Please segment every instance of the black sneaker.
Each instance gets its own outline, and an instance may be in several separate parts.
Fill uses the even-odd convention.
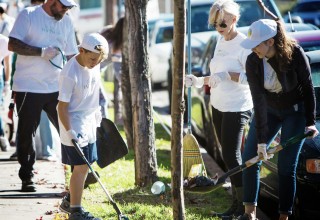
[[[60,205],[59,206],[59,210],[65,213],[70,214],[71,212],[70,204],[70,200],[68,199],[68,195],[67,195],[63,197]]]
[[[24,180],[22,181],[22,185],[21,192],[36,192],[36,187],[34,182],[30,179],[28,180]]]
[[[10,160],[18,160],[17,151],[16,151],[10,156]]]
[[[76,213],[71,213],[69,216],[69,220],[102,220],[99,218],[94,217],[91,213],[87,212],[74,212]]]

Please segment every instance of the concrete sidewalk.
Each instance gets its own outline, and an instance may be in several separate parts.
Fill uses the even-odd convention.
[[[11,147],[8,152],[4,152],[0,151],[0,170],[1,168],[0,177],[0,219],[17,220],[51,220],[56,218],[58,211],[58,206],[61,200],[63,193],[65,190],[65,176],[64,167],[59,161],[55,162],[43,161],[40,160],[36,161],[34,173],[35,173],[34,179],[37,188],[37,192],[26,193],[20,192],[21,186],[21,181],[18,176],[18,173],[20,166],[18,162],[9,160],[10,156],[15,151],[15,147]]]

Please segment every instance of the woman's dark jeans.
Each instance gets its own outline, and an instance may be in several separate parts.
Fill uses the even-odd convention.
[[[296,169],[298,161],[298,156],[304,141],[303,139],[295,144],[286,147],[286,148],[279,152],[278,159],[279,194],[279,213],[291,215],[296,189]],[[279,110],[268,108],[268,138],[267,145],[269,146],[272,142],[281,128],[281,143],[283,143],[290,138],[305,132],[305,123],[304,108],[302,103],[300,103],[287,109]],[[259,175],[261,162],[243,171],[244,202],[244,205],[257,205],[257,201],[259,189],[260,177]],[[246,161],[256,156],[257,156],[257,145],[256,124],[255,117],[253,117],[245,145],[245,148],[242,156],[244,161]]]
[[[213,122],[217,135],[219,141],[222,149],[222,154],[224,162],[226,166],[229,170],[242,164],[241,152],[241,148],[243,139],[243,134],[245,126],[247,125],[250,119],[252,114],[252,110],[241,112],[222,112],[212,107],[212,112]],[[232,185],[236,187],[242,187],[242,177],[240,173],[230,177]]]

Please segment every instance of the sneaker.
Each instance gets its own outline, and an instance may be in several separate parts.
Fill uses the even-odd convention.
[[[39,160],[43,160],[53,162],[55,162],[59,159],[54,155],[50,155],[52,156],[43,156],[39,158]]]
[[[69,215],[69,220],[102,220],[99,218],[94,217],[91,213],[87,212],[76,212]]]
[[[34,182],[30,179],[28,180],[23,180],[22,182],[22,186],[21,191],[24,192],[36,192],[36,187]]]
[[[10,144],[7,138],[5,137],[0,137],[0,142],[1,150],[4,151],[8,151],[10,147]]]
[[[10,156],[10,160],[18,160],[17,153],[17,151],[16,151]]]
[[[239,217],[235,219],[239,220],[250,220],[254,219],[252,218],[246,213],[245,212],[242,216],[237,216]],[[258,220],[256,217],[255,220]]]
[[[59,210],[65,213],[70,214],[71,212],[70,204],[70,200],[68,199],[68,195],[67,195],[63,197],[60,205],[59,206]]]

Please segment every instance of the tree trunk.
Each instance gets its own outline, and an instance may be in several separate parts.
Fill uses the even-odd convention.
[[[185,209],[183,189],[183,165],[182,149],[183,143],[183,114],[185,110],[184,94],[184,90],[185,62],[185,49],[186,19],[185,0],[174,0],[174,26],[173,49],[173,67],[172,80],[173,84],[172,91],[172,105],[171,109],[172,125],[171,154],[172,178],[171,182],[172,186],[172,193],[173,215],[173,219],[185,219]]]
[[[135,184],[139,186],[145,186],[154,182],[157,178],[157,166],[155,144],[154,122],[153,119],[151,101],[151,86],[148,61],[147,44],[147,32],[146,11],[146,7],[148,0],[127,0],[127,9],[129,13],[129,22],[128,49],[130,53],[129,58],[129,71],[131,87],[132,111],[134,148],[135,154]]]
[[[129,62],[128,41],[128,21],[129,16],[128,14],[128,10],[126,10],[126,11],[123,29],[123,37],[122,58],[122,66],[121,83],[122,81],[121,88],[122,92],[123,96],[122,95],[123,111],[123,116],[124,130],[126,135],[127,143],[127,144],[129,148],[133,148],[133,136],[132,115],[132,102],[130,94],[131,94],[130,82],[129,69]]]

